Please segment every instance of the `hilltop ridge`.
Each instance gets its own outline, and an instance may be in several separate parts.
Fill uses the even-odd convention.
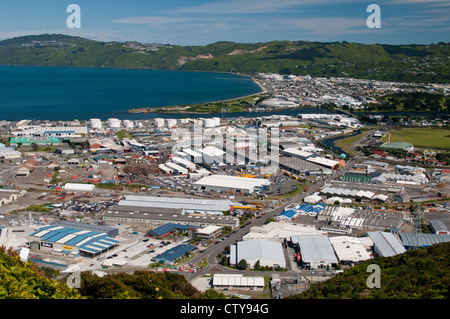
[[[44,34],[19,37],[0,41],[0,64],[7,65],[72,66],[93,67],[146,68],[168,70],[190,70],[244,73],[272,73],[302,75],[309,75],[319,77],[350,77],[389,81],[447,83],[450,73],[450,44],[442,43],[427,45],[401,45],[363,44],[344,42],[276,41],[261,43],[238,43],[227,41],[221,41],[203,46],[184,46],[165,44],[147,44],[134,41],[120,42],[104,42],[58,34]]]

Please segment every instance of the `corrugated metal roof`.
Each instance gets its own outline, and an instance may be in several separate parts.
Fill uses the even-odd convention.
[[[422,247],[423,246],[432,246],[430,245],[446,242],[450,242],[450,235],[425,234],[420,233],[416,235],[417,234],[411,233],[402,233],[400,234],[400,238],[402,241],[403,245],[409,247],[413,247],[417,245]]]
[[[172,208],[179,208],[187,210],[210,211],[217,211],[219,212],[228,211],[233,203],[229,200],[215,200],[201,199],[183,198],[161,197],[143,196],[127,195],[124,200],[119,201],[118,205],[121,206],[153,207]]]
[[[170,263],[174,261],[178,258],[184,255],[188,252],[193,250],[197,248],[196,246],[189,244],[181,244],[164,252],[164,253],[160,254],[155,257],[156,261],[163,260],[166,262]]]
[[[300,250],[302,259],[306,262],[317,261],[327,261],[333,263],[337,263],[338,261],[328,237],[327,236],[313,235],[301,235],[297,236],[292,236],[291,238],[292,242],[299,245]]]
[[[213,281],[213,286],[223,286],[246,287],[264,287],[264,277],[260,276],[248,276],[238,275],[218,274],[214,274]]]
[[[282,247],[280,242],[271,241],[267,240],[253,240],[249,241],[245,241],[239,242],[235,245],[232,245],[236,248],[230,251],[236,250],[230,256],[231,263],[235,264],[239,263],[240,260],[245,259],[248,263],[253,263],[259,260],[263,264],[266,262],[270,262],[273,264],[277,264],[281,266],[281,267],[285,267],[285,258],[283,252]]]
[[[391,233],[377,231],[367,233],[374,243],[382,257],[386,257],[393,256],[400,254],[406,251],[406,250],[397,238]]]

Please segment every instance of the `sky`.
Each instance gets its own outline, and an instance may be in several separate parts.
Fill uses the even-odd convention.
[[[442,42],[450,42],[450,0],[372,0],[366,1],[352,0],[210,0],[73,0],[0,0],[0,40],[25,35],[51,33],[73,35],[101,41],[137,41],[145,43],[164,43],[176,45],[205,45],[220,41],[229,41],[245,43],[253,43],[280,40],[300,40],[325,42],[344,41],[361,43],[404,44],[426,44]],[[66,21],[73,12],[67,12],[67,8],[71,3],[80,7],[80,28],[69,28]],[[366,9],[371,4],[377,4],[379,8],[380,28],[368,28],[367,20],[373,12]]]

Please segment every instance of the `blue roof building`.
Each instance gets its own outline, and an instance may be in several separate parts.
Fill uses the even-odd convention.
[[[173,231],[182,230],[186,231],[190,229],[194,229],[198,228],[198,226],[186,225],[177,224],[173,223],[168,223],[147,232],[146,235],[147,236],[161,238],[166,236],[173,232]]]
[[[276,218],[279,219],[291,219],[295,217],[298,213],[298,211],[294,210],[286,210],[279,214]]]
[[[164,253],[158,255],[151,260],[153,260],[160,263],[167,264],[172,264],[176,261],[175,260],[179,258],[196,249],[197,249],[197,247],[193,245],[189,244],[181,244],[164,252]]]
[[[57,223],[52,225],[42,227],[29,235],[30,246],[34,249],[49,249],[53,252],[59,252],[63,254],[68,254],[80,256],[94,257],[119,245],[120,241],[116,239],[109,237],[107,229],[103,232],[101,228],[94,227],[94,230],[88,229],[83,229],[83,227],[76,227],[76,225],[65,226]],[[94,225],[86,225],[90,227]]]

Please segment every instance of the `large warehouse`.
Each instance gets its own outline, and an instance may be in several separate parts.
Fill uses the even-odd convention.
[[[232,216],[225,216],[210,214],[205,214],[187,213],[181,208],[155,207],[113,205],[101,218],[106,221],[123,222],[146,224],[158,224],[174,223],[204,227],[210,225],[229,226],[234,228],[239,226],[239,219]],[[168,202],[165,206],[169,206]]]
[[[230,247],[230,264],[237,265],[242,259],[246,260],[249,266],[253,268],[256,262],[259,261],[261,266],[276,267],[286,268],[286,262],[282,248],[282,243],[266,240],[252,240],[250,241],[246,241],[238,242]]]
[[[133,206],[140,207],[159,208],[182,209],[187,213],[198,213],[217,214],[222,215],[224,211],[231,211],[233,203],[229,200],[224,199],[220,200],[185,198],[163,197],[126,195],[125,199],[120,200],[118,203],[119,206]]]
[[[221,192],[230,191],[238,193],[242,193],[251,194],[258,191],[262,191],[267,190],[271,183],[267,179],[249,178],[233,176],[217,175],[210,175],[203,178],[193,184],[194,189],[200,189],[204,190]]]
[[[389,257],[397,255],[406,252],[405,248],[402,244],[399,239],[398,239],[391,233],[379,231],[372,232],[368,232],[367,234],[369,238],[373,241],[374,245],[373,249],[376,254],[381,257]]]
[[[117,236],[118,230],[115,228],[71,222],[61,222],[42,227],[29,235],[30,248],[33,250],[50,250],[53,252],[78,256],[95,257],[119,245],[120,241],[110,236]]]
[[[292,236],[291,240],[293,244],[297,245],[299,251],[301,256],[301,262],[305,267],[314,268],[319,268],[332,267],[338,263],[338,260],[336,256],[333,248],[328,237],[329,236],[313,235],[302,235],[300,236]]]
[[[373,243],[369,237],[363,237],[359,238],[348,236],[337,236],[335,237],[329,237],[329,240],[332,245],[335,252],[339,260],[343,264],[355,264],[372,258],[371,254]]]

